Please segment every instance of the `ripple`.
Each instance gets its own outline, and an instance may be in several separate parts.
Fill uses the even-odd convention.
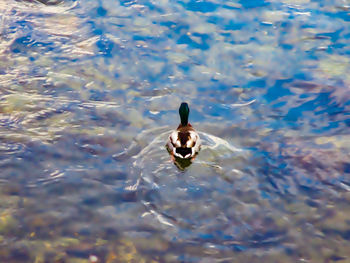
[[[143,170],[150,166],[158,172],[163,169],[169,169],[167,167],[170,161],[170,157],[165,149],[165,145],[169,135],[173,131],[169,130],[165,131],[166,127],[161,127],[143,131],[125,151],[113,156],[117,159],[130,157],[134,158],[133,165],[135,168]],[[197,159],[201,162],[201,155],[204,155],[210,150],[214,156],[226,156],[226,158],[231,154],[236,154],[243,151],[243,150],[232,145],[227,141],[221,138],[204,132],[199,132],[202,142],[201,150]],[[151,160],[157,158],[160,162],[155,163]],[[201,164],[206,164],[206,161],[202,161]],[[136,154],[137,149],[142,149]],[[157,167],[153,167],[156,163]],[[206,160],[205,156],[203,160]]]
[[[162,225],[166,228],[169,227],[174,228],[175,232],[179,233],[193,227],[193,224],[202,229],[206,229],[208,221],[196,219],[201,209],[188,211],[183,215],[184,203],[187,203],[190,207],[194,205],[193,198],[196,198],[196,202],[203,205],[203,212],[209,209],[216,209],[207,200],[218,194],[217,198],[224,198],[226,191],[231,191],[229,186],[233,182],[228,180],[227,167],[222,162],[226,160],[232,162],[233,158],[239,156],[243,158],[247,158],[246,154],[244,150],[234,146],[227,141],[216,136],[203,132],[199,132],[202,142],[202,148],[194,162],[189,168],[184,171],[178,170],[172,162],[165,148],[165,144],[170,132],[166,127],[162,127],[143,131],[137,138],[127,151],[120,154],[130,157],[132,168],[130,172],[133,183],[126,187],[127,191],[137,192],[140,199],[144,204],[148,211],[142,215],[150,220],[154,220]],[[235,170],[231,176],[239,174],[239,165],[237,165],[237,161],[233,161],[236,165]],[[228,182],[224,188],[222,184],[222,181]],[[193,233],[189,238],[195,238],[196,233]],[[134,153],[136,148],[140,149],[138,153]],[[209,220],[214,223],[216,219],[214,218]],[[245,179],[247,185],[248,175]],[[235,181],[232,176],[231,180]]]
[[[227,141],[216,136],[208,134],[208,133],[201,132],[199,133],[201,138],[205,143],[203,143],[204,148],[205,147],[209,147],[211,149],[218,151],[223,151],[228,150],[232,152],[232,153],[239,152],[243,151],[243,150],[232,145]]]
[[[22,143],[9,142],[5,142],[3,141],[1,142],[0,143],[0,153],[1,159],[5,158],[5,159],[14,155],[20,153],[24,151],[25,147]]]

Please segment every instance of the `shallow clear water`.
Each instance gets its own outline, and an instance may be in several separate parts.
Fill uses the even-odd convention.
[[[17,1],[3,0],[0,4],[0,180],[0,262],[178,262],[348,262],[350,258],[350,41],[350,6],[347,0],[212,1],[96,1]],[[202,149],[192,164],[182,171],[174,165],[165,148],[167,136],[179,124],[178,107],[182,101],[188,101],[191,110],[190,121],[199,132],[203,142]]]

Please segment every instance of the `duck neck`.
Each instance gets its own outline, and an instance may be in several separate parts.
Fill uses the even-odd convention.
[[[181,121],[181,125],[183,126],[187,126],[188,124],[189,111],[189,107],[188,107],[187,103],[182,103],[179,109],[179,113]]]
[[[183,126],[187,126],[188,124],[188,114],[187,116],[183,115],[180,115],[181,121],[181,125]]]

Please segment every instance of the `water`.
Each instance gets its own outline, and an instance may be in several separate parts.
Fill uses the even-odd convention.
[[[0,262],[136,262],[347,262],[350,258],[350,131],[350,49],[349,2],[344,0],[326,1],[294,0],[272,1],[96,1],[17,1],[3,0],[0,4],[0,196]],[[182,101],[188,101],[191,110],[190,121],[199,132],[204,144],[197,158],[185,168],[173,163],[165,148],[167,136],[179,124],[178,107]]]

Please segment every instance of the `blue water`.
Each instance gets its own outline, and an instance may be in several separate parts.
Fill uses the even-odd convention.
[[[272,1],[54,1],[4,1],[0,6],[0,181],[0,262],[317,262],[347,262],[350,257],[350,160],[350,27],[349,2],[342,0],[328,1],[294,0]],[[178,107],[183,100],[190,105],[190,121],[200,135],[203,145],[196,159],[185,167],[173,162],[165,147],[168,135],[179,125]]]

